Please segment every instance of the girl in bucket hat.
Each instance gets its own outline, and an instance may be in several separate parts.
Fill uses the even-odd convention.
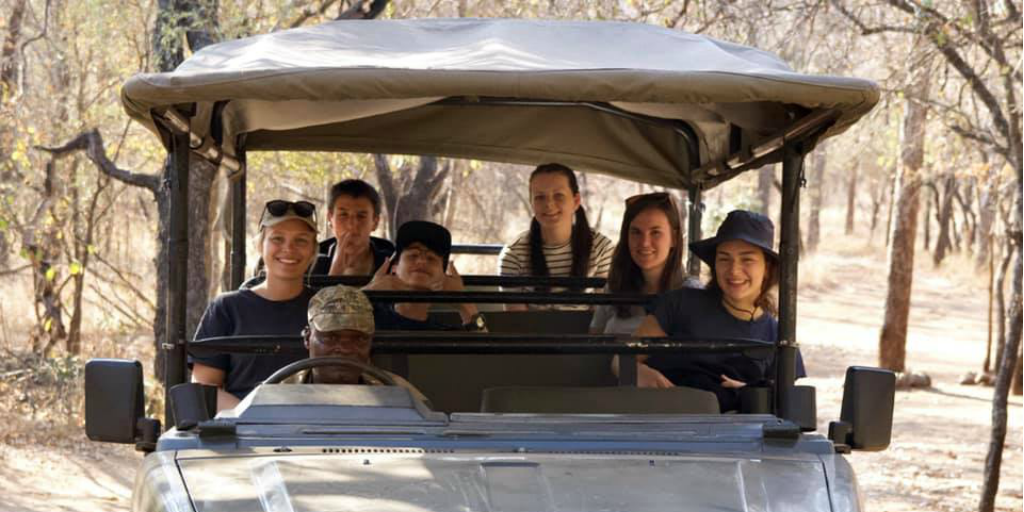
[[[772,222],[766,216],[743,210],[736,210],[729,213],[713,237],[691,243],[690,250],[711,268],[711,279],[704,289],[681,288],[661,295],[648,308],[647,315],[634,333],[634,337],[652,337],[669,336],[703,340],[726,339],[750,339],[776,342],[778,330],[777,311],[771,291],[778,283],[779,255],[773,248],[774,230]],[[722,411],[736,410],[739,405],[739,389],[748,384],[760,383],[771,378],[772,360],[739,354],[661,354],[648,357],[638,357],[638,385],[642,387],[658,387],[687,386],[715,392]],[[798,356],[797,377],[805,376],[802,361]]]
[[[314,204],[304,201],[273,200],[266,203],[259,225],[258,249],[265,266],[266,279],[253,287],[221,294],[208,304],[195,335],[196,340],[214,337],[248,335],[298,335],[306,325],[307,306],[314,292],[305,286],[305,273],[317,255],[317,227]],[[189,355],[193,381],[217,387],[217,410],[232,408],[257,385],[278,369],[303,358],[298,355],[221,354],[202,356]]]

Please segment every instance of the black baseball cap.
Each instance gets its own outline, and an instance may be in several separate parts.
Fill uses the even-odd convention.
[[[699,258],[710,266],[713,265],[716,253],[717,245],[723,242],[733,240],[741,240],[761,248],[765,254],[777,263],[779,259],[778,253],[773,250],[774,238],[774,225],[768,217],[757,213],[743,210],[734,210],[728,214],[726,218],[719,227],[715,236],[689,244],[690,249]]]
[[[419,221],[413,220],[400,225],[396,238],[396,246],[393,261],[398,262],[402,251],[414,243],[420,243],[443,258],[443,267],[447,269],[452,244],[450,232],[444,226],[428,221]]]

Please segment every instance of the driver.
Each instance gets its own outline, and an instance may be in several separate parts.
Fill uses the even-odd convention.
[[[375,326],[372,306],[367,297],[358,289],[340,285],[321,289],[310,300],[308,310],[308,326],[303,330],[302,335],[310,358],[327,357],[345,357],[366,365],[371,365],[370,354]],[[298,383],[388,385],[383,380],[354,366],[325,366],[302,371],[285,382]],[[406,379],[382,369],[374,368],[392,378],[398,386],[408,389],[413,396],[429,406],[429,400]]]

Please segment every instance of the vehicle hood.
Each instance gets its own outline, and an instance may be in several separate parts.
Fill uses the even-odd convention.
[[[557,511],[820,511],[831,510],[823,463],[812,454],[782,457],[627,454],[461,454],[397,448],[329,448],[278,454],[254,454],[247,456],[180,456],[177,461],[197,512],[260,511],[274,512],[335,511],[517,511],[530,512]]]

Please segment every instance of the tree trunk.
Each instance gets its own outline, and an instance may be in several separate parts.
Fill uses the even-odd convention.
[[[414,171],[413,164],[408,161],[394,173],[385,155],[374,154],[374,161],[377,178],[388,214],[390,237],[395,240],[399,226],[410,220],[434,220],[441,209],[438,204],[441,189],[450,171],[451,164],[439,165],[436,157],[423,156],[419,158],[419,162]]]
[[[990,258],[992,230],[995,218],[996,206],[998,199],[998,175],[990,168],[985,181],[986,187],[976,186],[978,193],[978,224],[975,230],[975,236],[977,241],[975,257],[975,266],[979,269],[986,267]]]
[[[1017,396],[1024,394],[1024,386],[1022,386],[1022,366],[1024,366],[1024,357],[1022,357],[1022,352],[1020,348],[1024,348],[1023,346],[1019,348],[1017,358],[1017,367],[1014,373],[1012,384],[1012,393]]]
[[[953,209],[953,196],[957,186],[955,175],[950,172],[943,177],[942,192],[940,201],[937,205],[937,211],[938,231],[933,256],[933,262],[936,267],[940,266],[952,246],[950,237],[950,233]]]
[[[767,217],[771,217],[771,210],[770,206],[774,180],[775,176],[775,165],[767,165],[761,167],[758,172],[758,198],[757,211]]]
[[[905,370],[906,343],[913,275],[914,254],[918,216],[927,114],[926,104],[930,82],[929,64],[923,61],[917,68],[904,102],[904,114],[900,140],[901,153],[897,173],[895,191],[896,214],[892,230],[890,249],[888,255],[888,281],[885,311],[879,341],[879,366],[901,372]]]
[[[159,0],[152,40],[154,68],[159,72],[173,71],[185,58],[184,41],[188,42],[194,52],[213,41],[211,35],[216,33],[218,0],[187,1],[183,0]],[[210,243],[209,238],[211,217],[207,208],[194,208],[189,211],[189,257],[191,262],[186,297],[186,336],[191,337],[208,301]],[[167,187],[160,186],[153,192],[157,202],[158,216],[156,271],[156,305],[153,323],[155,349],[154,373],[160,381],[164,379],[164,354],[162,348],[167,339],[166,326],[168,267],[168,237],[170,202]],[[200,186],[212,183],[210,165],[192,159],[190,166],[189,204],[210,204],[212,197],[208,188],[201,198],[197,193]],[[160,183],[168,182],[171,170],[171,161],[168,156],[163,167]],[[202,267],[195,264],[203,261]]]
[[[931,244],[931,224],[932,206],[934,202],[931,195],[926,193],[924,201],[925,205],[925,209],[923,217],[923,224],[922,228],[923,234],[923,247],[926,251],[930,250]],[[924,187],[932,188],[932,184],[925,184]]]
[[[1013,254],[1008,252],[1004,256],[999,267],[996,272],[994,285],[997,320],[995,321],[997,328],[995,358],[994,360],[997,367],[1000,363],[1003,349],[1006,343],[1006,312],[1005,287],[1006,277]]]
[[[810,193],[810,207],[806,245],[806,250],[811,253],[815,252],[820,242],[820,211],[822,206],[823,184],[825,177],[825,171],[827,159],[827,149],[824,145],[819,147],[814,158],[812,182]]]
[[[879,181],[873,185],[871,218],[870,221],[870,227],[869,240],[873,241],[878,224],[881,207],[883,206],[888,188]],[[886,178],[886,183],[889,181]]]
[[[1018,237],[1008,237],[1008,250],[1014,253],[1013,272],[1010,303],[1007,308],[1007,337],[1002,359],[1000,360],[994,388],[992,412],[992,428],[989,446],[985,464],[985,476],[982,489],[979,510],[990,511],[994,509],[995,498],[998,491],[1003,449],[1005,444],[1007,425],[1007,403],[1013,375],[1017,369],[1023,322],[1021,302],[1022,270],[1022,254],[1020,242],[1021,210],[1022,206],[1020,184],[1018,179],[1014,208],[1015,226],[1008,229]]]
[[[854,230],[856,205],[856,198],[858,177],[860,165],[858,161],[853,167],[847,183],[847,203],[844,234],[848,235],[852,235]]]
[[[887,214],[885,246],[890,248],[893,224],[893,218],[897,193],[897,178],[899,171],[897,170],[889,175],[889,183],[887,189],[888,194],[887,197],[887,205],[888,207]]]
[[[27,0],[15,0],[9,13],[7,32],[0,50],[0,99],[4,102],[17,93],[18,73],[19,66],[17,50],[27,4]]]

